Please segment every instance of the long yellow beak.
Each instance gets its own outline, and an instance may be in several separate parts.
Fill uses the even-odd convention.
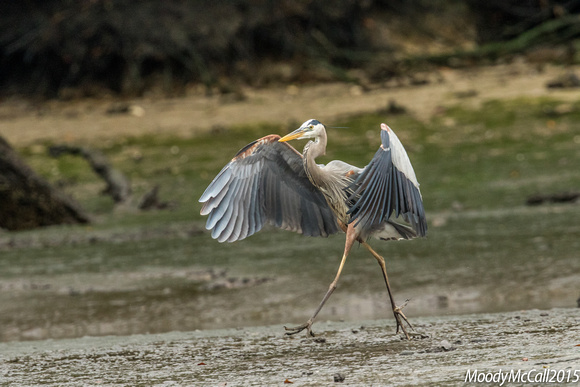
[[[283,137],[278,140],[280,142],[284,142],[296,139],[298,139],[304,135],[304,130],[301,128],[300,128]]]

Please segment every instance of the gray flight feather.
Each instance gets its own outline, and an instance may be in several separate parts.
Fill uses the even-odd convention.
[[[382,144],[371,161],[358,176],[352,185],[348,186],[350,207],[348,213],[350,217],[350,223],[355,222],[355,225],[369,234],[381,227],[383,223],[389,219],[393,213],[396,218],[400,216],[410,224],[415,233],[419,236],[425,236],[427,231],[427,225],[421,196],[415,174],[405,151],[392,129],[382,124],[381,137]]]
[[[212,232],[212,237],[220,242],[241,240],[257,232],[267,223],[286,230],[290,230],[310,236],[327,236],[340,231],[335,217],[322,194],[312,184],[304,171],[302,155],[286,143],[278,142],[279,136],[270,135],[248,144],[225,166],[207,188],[199,200],[204,204],[201,210],[201,215],[209,215],[205,227]]]

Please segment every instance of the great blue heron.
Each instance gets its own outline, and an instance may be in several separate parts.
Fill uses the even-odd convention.
[[[314,336],[311,329],[314,320],[335,289],[349,251],[355,242],[359,242],[370,252],[380,265],[390,299],[397,327],[410,339],[402,320],[412,326],[394,300],[389,283],[384,258],[372,249],[367,240],[372,236],[385,240],[409,239],[426,235],[427,225],[418,182],[407,154],[396,134],[385,124],[381,124],[380,136],[382,144],[368,165],[362,169],[338,160],[332,161],[326,165],[316,164],[315,159],[326,153],[327,137],[325,125],[311,118],[287,136],[267,135],[243,147],[212,181],[199,200],[203,204],[201,215],[208,215],[206,227],[219,242],[232,242],[243,239],[260,230],[265,223],[310,236],[327,236],[341,230],[346,233],[344,252],[336,276],[312,317],[303,324],[295,327],[285,328],[289,336],[306,329],[309,336]],[[285,141],[309,138],[314,139],[306,144],[302,155]],[[395,222],[390,219],[393,214],[395,218],[401,217],[410,227]]]

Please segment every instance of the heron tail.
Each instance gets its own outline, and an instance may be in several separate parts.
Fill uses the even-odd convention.
[[[418,236],[416,232],[411,228],[407,226],[391,221],[385,221],[383,225],[382,229],[377,231],[372,235],[382,240],[391,240],[412,239]]]

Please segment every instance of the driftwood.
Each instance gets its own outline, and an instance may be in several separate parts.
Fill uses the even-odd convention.
[[[159,185],[155,185],[150,191],[144,194],[139,203],[138,207],[140,210],[161,209],[165,209],[171,206],[171,203],[165,202],[160,201],[159,196]]]
[[[569,72],[557,78],[546,83],[546,88],[580,88],[580,79],[575,73]]]
[[[47,181],[35,173],[20,157],[4,139],[0,136],[0,227],[10,230],[17,230],[30,229],[43,226],[62,224],[89,223],[89,218],[75,201],[55,188]]]
[[[475,0],[467,0],[466,2],[475,16],[478,35],[480,42],[498,41],[514,38],[550,20],[558,19],[571,14],[577,14],[580,9],[580,0],[558,0],[536,1],[506,0],[489,0],[485,1]]]
[[[102,153],[97,150],[89,149],[84,147],[64,145],[57,145],[49,148],[49,152],[52,157],[58,157],[64,154],[70,154],[80,156],[87,160],[93,170],[106,182],[107,186],[103,193],[111,196],[116,203],[124,203],[129,201],[132,192],[130,182],[126,176],[121,172],[113,167]],[[160,201],[159,196],[159,186],[155,185],[150,191],[146,192],[140,200],[137,206],[140,210],[165,209],[171,206],[171,203]]]
[[[58,145],[49,148],[49,152],[52,157],[58,157],[64,154],[78,155],[87,160],[91,167],[107,184],[107,188],[102,192],[111,196],[116,203],[121,203],[127,201],[131,194],[131,188],[130,183],[126,176],[116,169],[112,167],[105,156],[99,151],[76,146]]]
[[[457,50],[440,54],[421,55],[405,58],[400,63],[407,67],[417,66],[424,63],[457,67],[468,65],[484,59],[496,59],[501,57],[525,53],[536,47],[561,45],[566,44],[573,38],[580,35],[580,15],[569,15],[556,19],[551,19],[511,39],[504,41],[494,41],[466,50]],[[574,61],[575,49],[569,45],[567,53],[560,59],[564,62]]]
[[[538,205],[549,202],[558,203],[574,202],[580,198],[580,192],[562,192],[560,193],[542,195],[540,194],[531,196],[527,198],[526,203],[528,205]]]

